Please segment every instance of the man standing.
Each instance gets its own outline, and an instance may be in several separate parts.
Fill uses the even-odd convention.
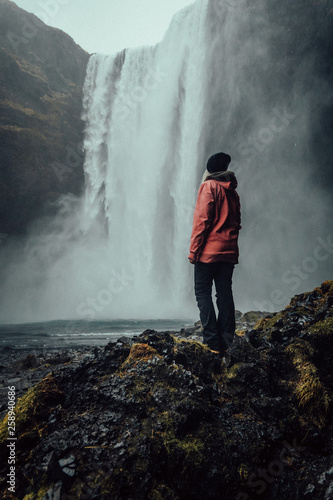
[[[237,181],[233,172],[227,170],[231,160],[230,156],[224,153],[217,153],[208,159],[206,176],[199,189],[194,215],[191,239],[189,259],[194,266],[195,293],[203,329],[203,342],[214,352],[224,354],[232,342],[235,331],[235,310],[232,291],[232,278],[234,267],[238,262],[238,235],[241,228],[240,221],[240,204],[239,197],[236,191]],[[218,313],[217,320],[212,299],[212,283],[215,283]]]

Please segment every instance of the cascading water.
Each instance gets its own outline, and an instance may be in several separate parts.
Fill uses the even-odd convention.
[[[312,34],[297,39],[297,30],[313,16],[313,9],[302,9],[303,18],[294,15],[290,6],[282,0],[277,8],[274,2],[259,0],[255,4],[242,0],[199,0],[175,16],[163,40],[156,46],[127,50],[112,56],[97,54],[90,57],[84,90],[83,117],[85,124],[85,192],[81,201],[67,196],[63,201],[59,216],[45,225],[37,225],[23,251],[8,268],[2,312],[7,319],[94,318],[197,318],[192,281],[193,268],[187,260],[193,213],[197,191],[207,158],[216,151],[229,152],[234,160],[231,166],[238,178],[242,207],[243,228],[240,237],[240,263],[235,272],[234,291],[237,309],[281,309],[292,295],[317,285],[326,278],[331,253],[328,238],[329,210],[323,193],[308,175],[319,167],[310,147],[313,135],[313,101],[317,106],[316,116],[318,120],[326,98],[327,86],[322,75],[315,71],[316,52],[304,53]],[[313,20],[310,29],[317,29]]]
[[[84,118],[86,122],[86,135],[84,146],[86,153],[85,171],[86,175],[86,189],[84,206],[85,216],[84,223],[86,232],[97,219],[104,224],[111,267],[118,270],[126,269],[127,274],[133,277],[128,292],[132,296],[136,316],[143,308],[149,316],[157,308],[159,315],[180,314],[191,288],[191,281],[187,259],[189,235],[197,185],[196,173],[200,156],[199,141],[205,95],[204,83],[201,74],[205,59],[205,3],[201,2],[181,12],[176,16],[164,41],[156,47],[145,47],[108,57],[97,54],[91,57],[87,71],[84,102]]]

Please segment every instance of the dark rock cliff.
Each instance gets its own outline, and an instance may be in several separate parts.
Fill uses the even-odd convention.
[[[70,192],[79,195],[84,182],[82,145],[83,135],[83,124],[81,120],[82,104],[82,91],[89,54],[80,48],[67,34],[46,25],[35,16],[17,7],[15,3],[8,0],[0,0],[0,179],[0,232],[3,236],[22,232],[41,210],[46,202],[56,200],[61,194]]]
[[[0,427],[0,490],[3,498],[23,498],[31,500],[44,498],[117,500],[176,499],[237,499],[294,500],[303,498],[329,500],[333,498],[332,416],[333,412],[333,282],[329,281],[311,292],[294,297],[286,310],[260,320],[254,329],[246,331],[235,339],[225,360],[213,354],[199,342],[187,340],[169,332],[161,333],[150,330],[131,340],[121,339],[101,349],[92,349],[89,357],[77,364],[70,363],[54,370],[16,402],[16,491],[11,495],[6,488],[8,419],[4,419]]]

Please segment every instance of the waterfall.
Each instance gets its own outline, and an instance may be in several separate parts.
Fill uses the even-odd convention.
[[[2,310],[5,316],[26,319],[75,318],[198,318],[193,291],[193,268],[187,261],[193,214],[197,192],[208,156],[218,151],[228,152],[233,160],[230,167],[238,178],[242,209],[242,230],[240,234],[240,264],[235,268],[234,289],[236,308],[243,310],[280,310],[294,294],[313,288],[329,277],[333,250],[329,232],[330,213],[326,195],[318,181],[322,167],[315,153],[314,139],[328,134],[321,122],[330,91],[323,70],[318,70],[321,48],[313,43],[315,33],[326,31],[327,14],[316,5],[298,9],[284,0],[279,4],[269,1],[198,0],[175,15],[163,40],[155,46],[127,49],[115,55],[94,54],[90,57],[84,89],[83,118],[85,125],[85,191],[82,199],[64,197],[57,217],[47,223],[37,224],[23,250],[8,267]]]
[[[86,124],[85,153],[86,190],[83,210],[85,232],[97,220],[104,225],[111,269],[124,269],[133,278],[130,286],[137,315],[143,307],[147,314],[155,314],[155,308],[164,314],[182,314],[182,309],[189,298],[192,285],[191,270],[187,260],[191,222],[194,206],[200,155],[199,141],[204,112],[205,96],[204,80],[200,77],[205,60],[205,36],[206,2],[200,2],[192,7],[183,10],[176,16],[164,40],[157,46],[127,50],[114,56],[92,55],[88,66],[84,94],[84,119]]]

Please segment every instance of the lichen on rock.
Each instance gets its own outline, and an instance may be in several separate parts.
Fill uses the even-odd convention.
[[[236,338],[224,359],[212,353],[200,342],[182,338],[181,334],[147,330],[137,337],[118,340],[100,349],[94,349],[93,354],[78,365],[68,363],[58,367],[22,398],[17,407],[22,415],[18,441],[24,443],[24,436],[37,429],[36,439],[20,450],[18,468],[18,498],[37,500],[48,492],[49,497],[59,494],[64,498],[135,499],[172,499],[261,498],[268,499],[301,498],[328,499],[332,458],[332,322],[333,282],[326,282],[314,291],[294,297],[288,307],[276,315],[259,321],[255,328]],[[6,464],[2,461],[1,473],[3,493]]]

